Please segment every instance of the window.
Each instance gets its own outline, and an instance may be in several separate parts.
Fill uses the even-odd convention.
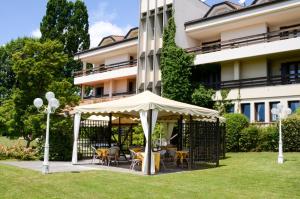
[[[227,113],[234,113],[234,106],[235,108],[234,104],[231,104],[231,105],[227,107]]]
[[[300,101],[290,101],[288,103],[288,107],[293,111],[291,112],[295,112],[300,106]]]
[[[277,116],[271,113],[272,108],[277,108],[277,104],[281,103],[279,101],[277,102],[270,102],[270,121],[273,122],[277,120]]]
[[[246,104],[241,104],[241,108],[242,114],[244,114],[250,121],[250,115],[251,117],[250,113],[251,109],[250,111],[250,103],[244,103]]]
[[[260,122],[265,122],[265,103],[255,103],[255,121]]]
[[[96,97],[102,97],[104,94],[104,88],[102,87],[97,87],[96,90]]]
[[[285,83],[293,83],[300,79],[300,62],[290,62],[288,63],[283,63],[281,67],[281,72],[282,78]]]
[[[149,63],[149,67],[150,71],[153,71],[153,63],[154,65],[153,59],[153,55],[149,55],[151,56],[148,56]]]

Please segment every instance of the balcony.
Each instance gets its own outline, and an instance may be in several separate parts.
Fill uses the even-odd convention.
[[[100,66],[93,68],[85,70],[82,70],[74,72],[74,77],[80,77],[88,75],[100,73],[104,73],[110,71],[117,70],[123,68],[133,67],[137,65],[137,59],[123,62],[121,62],[109,65]]]
[[[242,58],[252,57],[262,55],[271,54],[290,51],[296,50],[300,50],[300,25],[296,25],[282,30],[259,34],[253,35],[225,41],[220,41],[208,43],[200,46],[186,49],[188,52],[197,54],[196,55],[195,65],[201,64],[214,63],[222,61],[227,61]]]
[[[116,100],[124,97],[128,97],[133,95],[137,93],[134,91],[126,91],[128,92],[117,93],[113,93],[111,98],[108,94],[100,96],[87,96],[82,100],[81,100],[80,104],[82,105],[89,104],[100,103],[108,101]]]
[[[109,65],[101,66],[85,70],[74,72],[74,83],[75,85],[88,84],[90,85],[96,82],[103,81],[111,79],[114,79],[126,77],[135,77],[137,74],[137,60],[131,60],[129,61],[121,62]]]
[[[280,75],[276,76],[262,77],[243,79],[237,80],[224,81],[220,82],[208,83],[203,83],[204,86],[218,90],[221,89],[230,89],[241,88],[258,87],[273,86],[280,85],[299,84],[300,82],[300,74],[291,74],[289,75],[284,75],[286,76]]]

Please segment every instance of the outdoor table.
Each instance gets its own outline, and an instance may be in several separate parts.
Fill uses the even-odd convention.
[[[175,160],[175,162],[176,164],[179,159],[180,161],[180,162],[182,165],[184,160],[187,160],[188,156],[188,153],[190,152],[186,151],[176,151]]]
[[[156,173],[159,172],[160,168],[160,153],[158,152],[152,152],[152,153],[154,156],[155,167],[155,171]],[[141,158],[142,162],[142,169],[144,165],[144,160],[143,162],[145,154],[146,153],[142,152],[138,154],[140,155],[139,158]]]
[[[143,148],[139,147],[134,147],[136,148],[132,148],[130,149],[136,153],[141,152],[142,152]]]
[[[103,163],[107,162],[108,155],[109,151],[109,149],[105,148],[101,148],[97,149],[97,155],[101,158]]]

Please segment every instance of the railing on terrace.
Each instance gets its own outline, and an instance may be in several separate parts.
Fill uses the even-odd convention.
[[[113,97],[122,96],[132,95],[136,93],[135,91],[126,91],[128,92],[114,93],[112,95]],[[107,98],[110,96],[107,94],[103,95],[99,95],[93,96],[94,95],[84,97],[84,99],[88,99],[103,98]]]
[[[102,73],[118,69],[124,68],[133,67],[137,65],[137,60],[131,60],[129,61],[121,62],[113,64],[108,65],[100,66],[85,70],[82,70],[74,72],[74,77],[79,77],[89,75],[91,74]]]
[[[246,79],[234,80],[218,82],[210,83],[202,83],[204,86],[215,89],[224,89],[243,88],[251,87],[268,86],[280,85],[293,84],[300,83],[300,74],[293,74],[291,75],[287,75],[283,76],[283,75],[264,77],[250,78]]]
[[[277,31],[273,31],[271,32],[253,35],[224,41],[213,42],[202,45],[198,47],[194,47],[186,49],[187,51],[191,53],[202,54],[229,49],[237,48],[245,46],[253,45],[254,44],[271,42],[281,40],[300,37],[300,25],[295,25],[295,26]]]

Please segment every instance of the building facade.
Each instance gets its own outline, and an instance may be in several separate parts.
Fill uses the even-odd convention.
[[[136,93],[137,60],[138,36],[138,28],[133,28],[124,36],[119,36],[113,35],[103,38],[97,47],[81,52],[77,53],[74,57],[75,60],[80,60],[83,65],[83,69],[74,73],[74,84],[80,86],[81,90],[81,97],[82,99],[81,104],[86,104],[102,102],[132,95]]]
[[[234,104],[231,111],[245,114],[253,122],[269,123],[276,119],[270,110],[280,102],[294,110],[300,106],[300,0],[254,0],[250,6],[239,5],[228,1],[209,6],[199,0],[140,0],[140,8],[139,31],[135,29],[130,31],[125,37],[104,38],[97,48],[78,53],[74,58],[83,62],[84,68],[74,80],[76,85],[81,85],[85,97],[89,97],[86,87],[93,87],[93,96],[99,95],[108,99],[112,99],[117,96],[126,96],[130,93],[140,92],[147,90],[160,94],[161,90],[160,54],[162,45],[163,30],[170,16],[174,15],[175,22],[177,27],[176,34],[176,41],[177,45],[196,55],[194,62],[198,69],[197,81],[207,87],[217,90],[216,100],[220,99],[220,89],[230,89],[228,97]],[[92,69],[87,69],[85,63],[93,64]],[[124,62],[125,66],[109,68]],[[98,68],[105,69],[98,72]]]

